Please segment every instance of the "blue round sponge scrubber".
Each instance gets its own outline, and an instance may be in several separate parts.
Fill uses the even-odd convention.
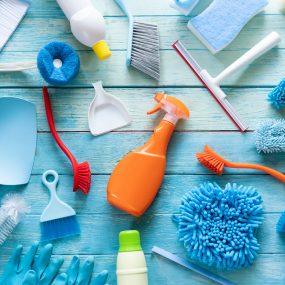
[[[224,269],[236,269],[247,266],[252,264],[257,255],[259,248],[259,244],[255,236],[255,232],[262,221],[262,198],[253,188],[235,184],[229,184],[223,189],[215,183],[205,183],[187,193],[184,196],[178,213],[173,216],[174,221],[178,224],[178,233],[180,241],[182,241],[190,257],[211,266],[212,265]]]
[[[80,62],[79,57],[74,49],[69,45],[65,43],[59,42],[50,42],[40,50],[37,58],[37,62],[38,68],[41,74],[45,81],[51,84],[56,85],[64,85],[70,82],[78,74],[80,67]]]

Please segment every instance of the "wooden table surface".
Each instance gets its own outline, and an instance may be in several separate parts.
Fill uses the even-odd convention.
[[[46,121],[41,92],[41,87],[45,84],[37,70],[20,73],[0,73],[0,97],[11,96],[26,99],[36,104],[38,119],[38,141],[33,173],[29,184],[21,187],[0,187],[0,198],[10,191],[22,193],[32,207],[31,212],[0,249],[0,265],[1,271],[16,244],[22,243],[26,249],[32,242],[40,239],[39,217],[49,199],[47,191],[41,183],[41,175],[45,170],[54,169],[60,173],[59,196],[77,211],[82,230],[81,236],[75,238],[54,242],[54,254],[66,256],[65,268],[72,255],[86,256],[96,255],[96,273],[105,268],[110,271],[109,284],[116,285],[115,265],[118,242],[118,233],[122,230],[137,229],[141,232],[142,244],[147,257],[151,285],[214,284],[200,276],[170,263],[151,256],[151,247],[157,245],[186,258],[186,252],[177,239],[176,227],[171,220],[171,214],[177,210],[183,194],[204,181],[216,181],[223,186],[229,182],[255,186],[264,199],[265,219],[258,233],[261,249],[255,264],[249,268],[233,272],[214,271],[239,284],[285,284],[285,238],[275,233],[275,225],[281,213],[285,208],[285,187],[279,182],[264,174],[248,170],[229,170],[221,177],[213,176],[195,160],[195,153],[202,150],[205,143],[232,160],[262,163],[285,172],[284,154],[259,155],[255,148],[253,131],[261,120],[268,118],[282,118],[285,112],[273,109],[266,100],[267,93],[285,76],[285,40],[274,49],[224,82],[224,89],[233,105],[250,126],[250,131],[245,134],[241,134],[172,48],[171,43],[180,38],[202,66],[214,76],[272,31],[277,31],[285,39],[285,16],[281,11],[282,0],[271,0],[265,12],[255,17],[243,30],[235,41],[215,57],[186,29],[187,19],[168,7],[168,0],[128,0],[134,14],[142,22],[158,23],[160,30],[162,69],[161,79],[158,83],[125,66],[125,57],[127,42],[127,19],[112,0],[94,0],[95,7],[105,15],[107,27],[107,38],[114,55],[107,61],[99,62],[89,49],[77,42],[71,34],[68,22],[54,0],[35,0],[23,22],[0,55],[0,62],[11,62],[19,60],[35,60],[39,49],[48,42],[57,40],[69,43],[78,51],[81,61],[81,69],[77,78],[64,88],[50,88],[51,97],[56,124],[62,138],[79,161],[89,160],[92,170],[92,187],[89,196],[71,192],[73,179],[70,163],[53,141]],[[163,115],[146,116],[146,111],[154,107],[153,94],[160,89],[183,100],[191,110],[191,119],[187,122],[180,122],[170,145],[165,179],[158,196],[146,214],[137,220],[111,207],[106,200],[106,187],[109,176],[117,162],[127,153],[145,142]],[[107,90],[122,100],[126,105],[132,118],[132,124],[126,128],[95,138],[89,134],[87,115],[89,105],[94,96],[92,83],[101,79]],[[201,0],[203,6],[209,0]]]

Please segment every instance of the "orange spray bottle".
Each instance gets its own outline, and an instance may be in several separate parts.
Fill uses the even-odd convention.
[[[188,119],[190,114],[188,109],[180,100],[162,93],[157,93],[154,98],[158,102],[157,106],[146,114],[152,114],[162,109],[167,113],[160,123],[155,129],[153,134],[147,142],[140,148],[131,152],[120,161],[115,168],[110,178],[107,189],[107,198],[109,203],[118,208],[134,216],[141,216],[148,208],[157,194],[163,180],[166,166],[166,156],[168,144],[177,123],[179,119]]]

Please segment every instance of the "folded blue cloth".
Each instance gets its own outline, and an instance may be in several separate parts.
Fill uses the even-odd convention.
[[[191,19],[188,24],[188,27],[202,42],[213,54],[217,53],[223,49],[232,42],[249,20],[264,9],[268,2],[267,0],[214,0],[208,8],[199,15]]]
[[[200,0],[171,0],[170,5],[173,8],[180,12],[186,16],[190,14],[190,13],[194,8]]]

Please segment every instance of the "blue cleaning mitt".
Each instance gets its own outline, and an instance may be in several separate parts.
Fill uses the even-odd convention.
[[[285,120],[283,119],[276,120],[272,119],[268,119],[270,120],[265,120],[263,121],[259,124],[255,133],[256,137],[256,146],[257,150],[260,154],[262,152],[264,153],[285,152]]]
[[[202,42],[214,55],[230,44],[248,22],[252,18],[257,14],[264,9],[264,8],[269,2],[266,0],[214,0],[208,8],[199,15],[191,19],[188,24],[188,27]]]
[[[268,100],[272,105],[278,109],[285,106],[285,77],[268,95]]]
[[[37,62],[38,68],[42,76],[45,80],[47,82],[54,85],[64,85],[69,83],[78,74],[80,67],[80,61],[78,56],[75,50],[69,45],[65,43],[59,42],[51,42],[43,47],[40,51],[37,58]]]
[[[255,236],[255,231],[262,222],[262,198],[253,188],[235,184],[229,184],[223,189],[215,183],[205,183],[189,192],[184,195],[178,214],[174,214],[173,219],[178,225],[178,230],[179,240],[183,242],[186,249],[190,257],[212,267],[212,265],[222,269],[236,269],[251,265],[256,257],[259,249],[259,244]]]

